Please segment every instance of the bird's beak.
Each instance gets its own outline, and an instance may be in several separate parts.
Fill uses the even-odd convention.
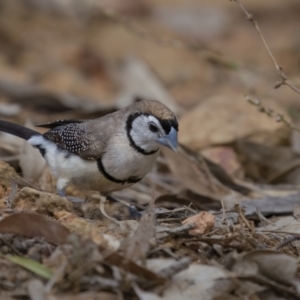
[[[164,136],[157,139],[157,143],[158,143],[169,148],[175,152],[177,152],[177,131],[172,127],[170,132],[169,134]]]

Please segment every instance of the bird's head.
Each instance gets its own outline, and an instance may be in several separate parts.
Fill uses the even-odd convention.
[[[131,144],[136,150],[145,154],[151,154],[157,151],[160,145],[166,146],[176,152],[177,150],[177,144],[178,122],[176,116],[171,110],[161,103],[157,101],[143,100],[132,105],[129,109],[129,115],[127,119],[126,128],[127,134]]]

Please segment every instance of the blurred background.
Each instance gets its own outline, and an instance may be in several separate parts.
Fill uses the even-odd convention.
[[[1,0],[0,5],[0,117],[21,124],[38,124],[58,119],[79,118],[95,118],[130,104],[138,98],[160,100],[176,112],[180,120],[180,142],[196,157],[203,157],[221,167],[231,181],[248,182],[263,184],[298,184],[300,180],[300,141],[298,132],[292,132],[283,124],[261,113],[244,99],[244,94],[260,99],[264,106],[284,115],[287,120],[297,125],[300,114],[300,96],[286,85],[274,90],[274,85],[280,78],[259,36],[235,1],[173,0],[50,0]],[[255,17],[277,61],[294,84],[300,86],[300,45],[299,24],[300,4],[297,0],[284,1],[276,0],[270,1],[246,0],[242,3]],[[168,155],[160,159],[161,168],[150,174],[144,183],[139,184],[140,190],[151,194],[145,183],[154,182],[166,193],[176,193],[183,187],[195,193],[213,196],[221,191],[213,187],[198,190],[201,175],[193,173],[191,166],[183,161],[179,171],[179,158]],[[20,154],[20,140],[7,135],[0,135],[0,159],[8,162],[20,171],[27,180],[40,180],[41,173],[32,170],[33,162],[36,170],[38,158],[23,147]],[[163,168],[164,164],[170,170],[170,174]]]

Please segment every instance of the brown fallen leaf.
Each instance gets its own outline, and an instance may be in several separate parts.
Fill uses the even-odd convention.
[[[207,212],[201,212],[197,214],[190,217],[189,217],[183,221],[182,222],[183,225],[193,223],[195,224],[195,228],[189,230],[189,234],[194,235],[200,235],[209,232],[214,226],[214,222],[215,218],[214,215],[211,214]]]
[[[151,282],[157,284],[161,284],[166,283],[167,279],[146,268],[143,267],[135,263],[134,258],[130,259],[132,260],[126,259],[124,257],[117,253],[111,253],[113,254],[109,254],[105,257],[104,262],[105,263],[109,265],[116,266],[125,270],[130,273],[135,275],[139,278],[142,278],[149,282]],[[105,252],[105,249],[101,249],[104,250]]]
[[[216,200],[230,192],[229,189],[221,184],[212,174],[209,170],[204,160],[201,162],[196,160],[188,155],[184,149],[180,148],[179,153],[175,153],[166,148],[162,148],[162,152],[167,162],[171,172],[177,179],[181,181],[186,188],[197,194],[211,198]]]
[[[118,76],[120,81],[123,88],[122,94],[118,100],[118,103],[124,107],[131,104],[136,96],[137,96],[143,99],[155,99],[161,102],[167,106],[176,114],[181,110],[172,96],[158,77],[150,68],[145,61],[134,57],[130,57],[125,60],[122,66],[118,72]]]
[[[159,299],[164,300],[173,300],[190,299],[188,300],[199,299],[209,300],[218,299],[224,299],[220,296],[231,292],[235,286],[233,278],[233,274],[219,267],[193,263],[187,269],[175,274],[166,288],[165,288],[161,297],[152,293],[144,293],[142,290],[136,291],[141,300]],[[169,266],[174,264],[174,260],[168,259],[148,259],[147,264],[151,270],[156,272]]]
[[[269,141],[272,137],[274,144],[281,140],[288,138],[289,133],[284,124],[278,123],[262,114],[257,113],[256,109],[249,107],[249,104],[244,100],[242,95],[235,93],[236,94],[219,95],[215,95],[202,102],[192,110],[186,113],[180,120],[180,128],[179,141],[185,146],[195,150],[200,150],[207,146],[227,144],[232,142],[239,138],[251,136],[252,141],[257,138],[261,141]],[[264,99],[265,103],[267,107],[272,107],[277,113],[284,113],[283,108],[272,99]]]
[[[265,143],[258,143],[252,142],[246,139],[238,139],[235,144],[235,148],[242,160],[245,172],[247,175],[256,180],[275,183],[278,182],[286,182],[290,184],[299,184],[299,164],[300,166],[299,156],[293,152],[291,148],[286,146],[269,146]]]
[[[243,255],[236,261],[232,268],[235,273],[240,276],[252,276],[254,279],[256,275],[259,280],[265,278],[279,284],[287,287],[294,286],[299,292],[300,282],[296,278],[297,269],[298,269],[297,259],[293,257],[286,254],[271,250],[254,250]]]
[[[38,214],[32,213],[26,213],[22,212],[22,213],[13,214],[5,218],[0,221],[0,233],[5,233],[21,235],[29,237],[43,237],[47,241],[56,245],[65,243],[67,238],[70,233],[68,229],[57,222],[46,217]]]
[[[209,147],[202,150],[201,153],[204,157],[210,160],[214,163],[219,165],[226,171],[228,175],[238,178],[242,179],[244,176],[244,171],[240,162],[233,148],[226,146],[217,146],[215,147]]]
[[[298,234],[300,234],[300,223],[299,219],[298,219],[293,216],[281,216],[283,217],[279,217],[271,219],[272,223],[264,225],[266,226],[261,227],[262,230],[275,231],[281,231],[289,233]],[[285,212],[282,208],[283,213],[285,213]],[[278,215],[279,213],[281,211],[278,211]],[[279,208],[280,210],[280,205]],[[292,211],[292,206],[291,209]]]

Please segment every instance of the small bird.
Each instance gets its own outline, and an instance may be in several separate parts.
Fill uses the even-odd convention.
[[[60,120],[37,126],[51,129],[42,135],[34,130],[9,122],[0,120],[0,131],[15,135],[26,140],[33,146],[39,149],[46,161],[52,174],[57,178],[57,191],[60,196],[65,197],[65,190],[68,185],[72,184],[82,189],[98,191],[104,196],[112,192],[126,188],[138,182],[151,170],[157,159],[161,144],[177,152],[177,144],[178,122],[176,117],[170,109],[158,101],[152,100],[141,100],[123,109],[93,120]]]

